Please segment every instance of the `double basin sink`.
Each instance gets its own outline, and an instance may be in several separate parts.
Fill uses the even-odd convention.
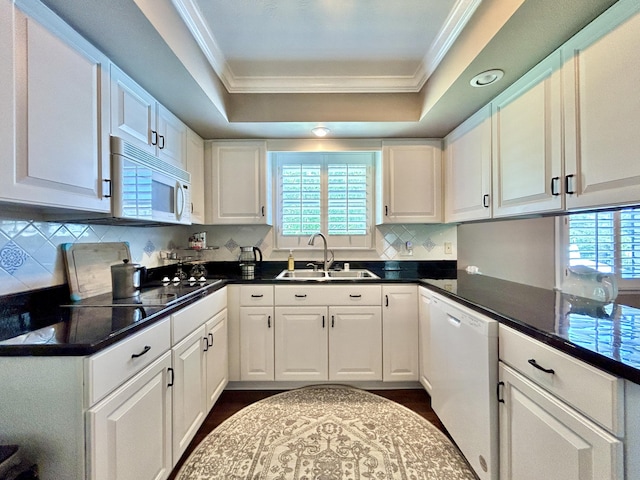
[[[365,269],[341,270],[330,270],[326,271],[309,269],[297,269],[292,271],[284,270],[275,278],[281,280],[305,280],[330,281],[364,279],[378,279],[379,277],[370,271]]]

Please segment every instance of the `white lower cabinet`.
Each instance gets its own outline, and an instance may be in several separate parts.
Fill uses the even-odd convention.
[[[380,306],[380,286],[349,285],[341,287],[331,286],[276,286],[275,331],[275,381],[303,381],[377,381],[382,380],[382,326]]]
[[[173,380],[172,386],[173,390],[173,460],[175,464],[186,449],[206,415],[206,385],[205,332],[205,326],[203,325],[178,344],[172,348]]]
[[[173,468],[171,439],[172,435],[172,401],[168,378],[168,372],[171,366],[171,354],[167,352],[157,360],[102,401],[90,409],[87,414],[88,448],[88,478],[95,480],[159,480],[167,478]]]
[[[253,381],[274,380],[274,319],[273,306],[265,307],[240,307],[240,381]]]
[[[418,335],[419,331],[418,318],[418,294],[416,285],[382,285],[383,305],[382,309],[383,319],[383,330],[382,334],[384,358],[383,367],[383,381],[415,381],[419,379],[419,349]]]
[[[501,480],[592,480],[623,479],[623,445],[621,441],[576,411],[510,368],[500,363],[499,371],[500,381],[504,384],[500,415],[500,476]]]
[[[275,338],[275,380],[302,380],[307,381],[328,379],[328,356],[329,344],[327,320],[328,316],[327,306],[305,306],[303,307],[277,307],[275,311],[277,328]]]
[[[382,339],[382,320],[379,306],[337,306],[329,308],[330,327],[329,334],[329,380],[344,381],[367,381],[383,380],[382,363],[383,354]]]
[[[238,344],[238,353],[234,355],[233,363],[238,363],[238,380],[245,381],[264,381],[274,380],[274,332],[275,328],[274,309],[274,287],[270,285],[242,285],[234,294],[234,300],[240,305],[237,311],[233,311],[235,322],[239,323],[239,329],[234,326],[230,341],[232,345]]]
[[[500,480],[620,480],[624,478],[623,449],[624,421],[624,390],[622,380],[588,365],[500,324],[500,353],[498,390],[500,410],[499,416],[500,432]]]
[[[226,289],[221,289],[184,308],[172,315],[172,375],[170,379],[173,391],[173,464],[176,464],[190,443],[209,411],[228,381],[227,307]]]
[[[207,412],[211,409],[229,381],[228,354],[228,316],[226,308],[210,320],[205,325],[205,329],[207,346],[206,355],[206,386]]]
[[[418,287],[418,309],[419,313],[418,318],[418,344],[419,366],[419,381],[428,393],[431,394],[432,388],[431,384],[432,372],[432,364],[430,355],[431,329],[430,315],[431,293],[426,287]]]

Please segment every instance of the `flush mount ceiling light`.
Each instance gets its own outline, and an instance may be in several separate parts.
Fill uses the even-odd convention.
[[[474,87],[482,87],[490,85],[496,82],[502,78],[504,74],[503,70],[497,69],[493,69],[491,70],[485,71],[477,75],[471,79],[470,84]]]
[[[311,130],[314,135],[318,137],[325,137],[330,131],[328,128],[324,127],[316,127]]]

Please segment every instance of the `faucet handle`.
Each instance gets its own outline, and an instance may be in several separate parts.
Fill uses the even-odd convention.
[[[317,271],[318,269],[318,265],[314,263],[310,262],[305,265],[309,267],[312,267],[314,271]]]

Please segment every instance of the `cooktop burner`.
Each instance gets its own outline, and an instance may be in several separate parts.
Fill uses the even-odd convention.
[[[99,307],[154,306],[165,307],[170,306],[210,286],[223,281],[221,280],[205,280],[186,280],[179,282],[165,282],[158,284],[153,284],[146,286],[136,295],[128,298],[114,299],[110,293],[95,296],[65,305],[63,306],[72,307]]]

